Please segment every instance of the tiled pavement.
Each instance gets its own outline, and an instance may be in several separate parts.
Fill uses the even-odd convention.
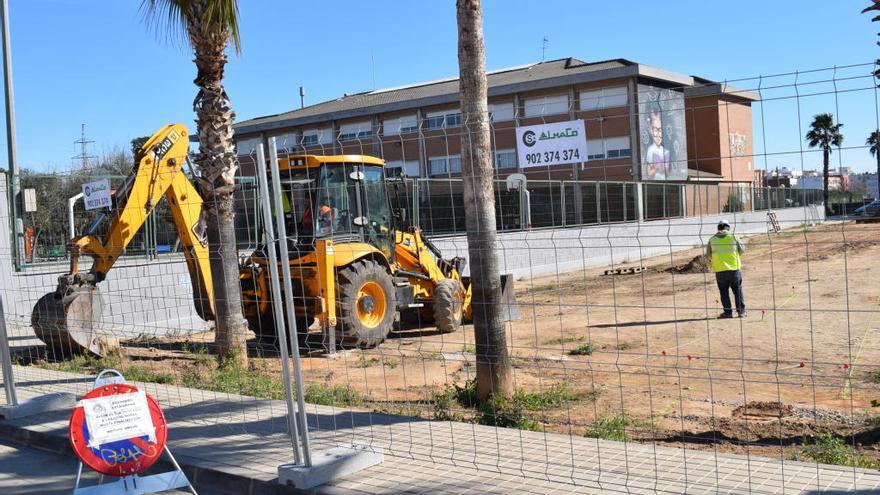
[[[372,412],[308,405],[309,428],[313,451],[354,443],[382,448],[386,462],[322,487],[322,493],[429,493],[433,494],[524,493],[547,494],[566,493],[761,494],[880,493],[880,472],[749,456],[727,455],[646,444],[624,443],[443,421],[431,421]],[[186,465],[199,485],[225,488],[231,493],[288,493],[276,483],[276,466],[293,461],[283,402],[156,384],[142,385],[161,403],[169,423],[169,445],[182,464]],[[66,442],[68,412],[59,412],[0,422],[0,436],[61,448]],[[50,392],[84,393],[92,386],[90,377],[29,367],[14,367],[20,400]]]

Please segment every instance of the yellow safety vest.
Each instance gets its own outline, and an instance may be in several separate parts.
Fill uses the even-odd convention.
[[[723,237],[716,235],[712,236],[709,240],[711,248],[711,267],[713,272],[717,272],[735,270],[741,269],[741,260],[737,244],[737,240],[733,234],[728,234]]]

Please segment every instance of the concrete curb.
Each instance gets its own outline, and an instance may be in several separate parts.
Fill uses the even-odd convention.
[[[302,490],[280,485],[276,477],[269,479],[261,479],[247,476],[242,473],[233,473],[209,464],[202,459],[197,459],[184,455],[175,453],[175,457],[192,484],[199,491],[204,490],[216,493],[235,495],[278,495],[301,494],[326,495],[352,495],[356,492],[327,485],[308,490]],[[23,447],[31,447],[56,453],[75,459],[75,456],[66,437],[11,424],[7,421],[0,420],[0,438]],[[155,465],[161,469],[173,469],[170,463],[164,459]],[[75,474],[72,468],[71,473],[71,487]]]

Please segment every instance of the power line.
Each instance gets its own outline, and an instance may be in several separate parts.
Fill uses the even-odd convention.
[[[95,155],[90,155],[88,152],[88,145],[94,143],[94,141],[87,139],[85,129],[86,125],[84,122],[81,126],[81,138],[73,143],[79,145],[80,145],[80,154],[72,157],[72,160],[78,160],[80,163],[80,169],[85,170],[89,168],[90,161],[97,158]]]

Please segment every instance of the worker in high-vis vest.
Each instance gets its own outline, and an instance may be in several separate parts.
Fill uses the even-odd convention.
[[[741,241],[734,235],[730,233],[730,224],[725,220],[720,220],[717,226],[717,233],[710,238],[707,247],[707,256],[711,261],[711,268],[715,275],[720,294],[723,312],[718,318],[733,318],[733,308],[731,304],[730,291],[734,294],[737,314],[742,318],[746,317],[746,312],[743,288],[741,255],[745,252],[745,248]]]

